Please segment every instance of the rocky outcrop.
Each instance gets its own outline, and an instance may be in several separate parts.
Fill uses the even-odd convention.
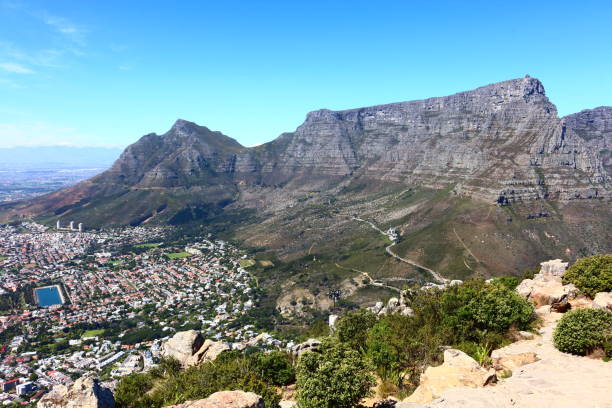
[[[59,385],[54,386],[52,391],[44,395],[39,401],[37,405],[38,408],[114,408],[115,404],[114,398],[111,391],[100,386],[98,382],[90,377],[84,377],[77,379],[71,386]]]
[[[536,310],[543,324],[539,336],[531,340],[520,341],[501,349],[506,356],[514,355],[519,356],[526,353],[536,353],[537,361],[516,368],[508,378],[501,377],[496,386],[475,388],[469,387],[460,387],[450,388],[442,392],[440,397],[431,402],[419,403],[399,402],[395,408],[492,408],[541,407],[572,408],[585,406],[607,408],[612,407],[610,403],[609,388],[610,364],[598,359],[575,356],[558,351],[552,344],[552,335],[555,327],[562,314],[550,312],[550,306],[542,306]]]
[[[431,401],[438,397],[446,390],[457,387],[482,387],[492,382],[496,381],[496,375],[493,369],[487,370],[482,367],[472,358],[460,350],[449,349],[444,352],[444,362],[441,366],[435,367],[428,367],[421,376],[419,385],[412,395],[405,400],[408,402],[422,403]]]
[[[295,354],[299,356],[306,352],[310,352],[317,351],[322,343],[319,340],[315,339],[308,339],[308,340],[293,347],[292,347],[291,351]]]
[[[595,296],[591,305],[595,308],[605,310],[612,311],[612,292],[598,292]]]
[[[387,314],[393,314],[397,313],[406,316],[413,316],[414,314],[413,310],[409,307],[408,303],[407,292],[402,291],[399,298],[393,297],[388,300],[386,305],[382,302],[378,302],[373,306],[368,309],[374,314],[381,316]]]
[[[187,367],[216,359],[219,354],[230,349],[228,345],[222,342],[217,342],[207,339],[205,341],[200,332],[193,330],[178,332],[171,338],[162,344],[162,356],[174,358],[180,362],[183,367]]]
[[[525,279],[518,285],[516,289],[519,294],[532,302],[538,307],[544,305],[550,305],[554,311],[560,312],[564,312],[571,307],[569,300],[577,295],[578,291],[574,284],[563,285],[562,278],[568,264],[558,259],[541,263],[541,269],[539,273],[535,275],[533,279]]]
[[[167,408],[264,408],[264,404],[262,398],[258,395],[252,392],[236,391],[221,391],[213,394],[205,399],[194,401],[188,401],[182,404],[174,405]]]

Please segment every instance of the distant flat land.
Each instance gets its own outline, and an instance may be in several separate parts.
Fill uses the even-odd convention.
[[[69,168],[47,169],[0,169],[0,202],[17,200],[30,198],[42,195],[71,186],[96,175],[105,170],[105,167],[94,167],[90,168]]]

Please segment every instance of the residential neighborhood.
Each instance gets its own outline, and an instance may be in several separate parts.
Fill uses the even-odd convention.
[[[245,254],[235,247],[209,235],[178,244],[170,242],[171,228],[137,227],[84,232],[53,229],[31,221],[0,228],[0,403],[23,403],[36,400],[56,384],[67,384],[88,373],[94,373],[110,386],[120,377],[152,368],[160,358],[162,342],[178,331],[196,329],[208,338],[224,342],[234,349],[242,349],[257,342],[279,347],[281,342],[268,335],[257,332],[251,324],[241,319],[257,302],[257,283],[245,269],[250,264]]]

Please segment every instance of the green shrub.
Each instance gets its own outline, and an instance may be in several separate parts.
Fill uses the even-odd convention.
[[[367,355],[374,366],[378,375],[382,379],[397,383],[398,378],[393,378],[397,372],[399,365],[399,357],[397,351],[389,341],[393,333],[393,329],[387,320],[381,320],[369,330],[366,343],[367,347]]]
[[[361,351],[365,349],[369,329],[373,327],[376,322],[376,316],[363,308],[358,310],[349,312],[340,318],[336,325],[337,336],[340,341],[349,345],[354,349]]]
[[[608,292],[612,291],[612,254],[607,254],[603,255],[595,255],[590,257],[578,259],[565,273],[563,277],[564,283],[572,283],[586,295],[592,298],[599,292]]]
[[[511,276],[501,276],[503,277],[499,277],[492,280],[491,283],[495,285],[500,285],[512,290],[513,290],[520,284],[521,280],[519,278]]]
[[[147,392],[153,387],[153,379],[147,374],[131,374],[121,378],[114,393],[114,395],[117,407],[130,408],[144,408],[150,406],[151,402],[148,398],[144,398],[146,392]]]
[[[305,353],[299,358],[297,366],[297,398],[300,408],[350,408],[355,406],[362,398],[371,395],[371,388],[375,383],[375,378],[370,372],[372,368],[365,358],[347,344],[335,341],[331,339],[325,339],[320,346],[320,352],[311,352]]]
[[[261,395],[267,408],[277,407],[280,398],[273,383],[286,378],[288,374],[286,366],[281,367],[284,374],[278,377],[271,375],[269,371],[275,364],[280,367],[282,363],[275,356],[268,360],[260,353],[246,353],[234,351],[229,351],[221,354],[216,360],[187,368],[175,373],[173,364],[166,364],[166,367],[147,374],[139,374],[123,377],[117,386],[116,399],[116,408],[159,408],[180,403],[189,400],[196,400],[205,398],[218,391],[229,390],[241,390]],[[265,378],[268,374],[272,378]]]
[[[612,313],[607,311],[596,309],[578,309],[569,312],[564,315],[559,322],[553,334],[553,341],[556,348],[563,352],[581,355],[585,355],[598,348],[603,348],[608,354],[610,349],[612,340]]]
[[[295,381],[295,371],[288,355],[278,351],[274,351],[270,353],[257,353],[254,357],[254,363],[257,370],[261,377],[265,379],[272,385],[281,386],[289,385]]]
[[[520,329],[528,329],[534,319],[534,310],[531,304],[520,296],[514,291],[502,285],[488,284],[482,281],[468,281],[463,284],[449,288],[442,294],[441,301],[444,312],[444,322],[451,330],[456,340],[473,340],[479,342],[486,342],[488,333],[506,333],[511,326]],[[489,345],[496,347],[497,343]]]

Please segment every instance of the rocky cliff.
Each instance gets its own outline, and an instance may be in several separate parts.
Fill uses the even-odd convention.
[[[99,176],[76,187],[15,206],[28,215],[74,211],[81,206],[106,197],[130,201],[130,196],[155,196],[146,209],[138,205],[143,215],[151,216],[167,207],[171,198],[159,199],[158,194],[137,194],[141,191],[164,190],[187,202],[224,203],[237,200],[241,186],[256,186],[328,183],[348,178],[363,178],[436,188],[451,186],[459,193],[491,202],[498,200],[504,203],[545,198],[560,200],[583,199],[606,199],[609,194],[611,152],[608,145],[612,131],[612,107],[602,107],[559,118],[555,106],[549,101],[539,80],[526,76],[449,96],[342,111],[319,110],[309,113],[305,121],[295,132],[285,134],[265,145],[248,149],[229,137],[183,120],[178,120],[165,135],[148,134],[127,148],[111,169]],[[128,222],[108,211],[108,221]],[[147,218],[131,213],[136,217],[129,222],[141,222]]]

